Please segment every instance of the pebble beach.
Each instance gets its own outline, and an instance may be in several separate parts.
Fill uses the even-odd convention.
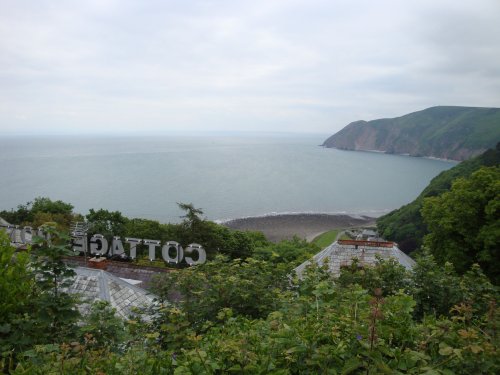
[[[375,218],[366,216],[353,216],[345,214],[280,214],[268,216],[243,218],[226,221],[222,224],[228,227],[234,229],[246,231],[259,231],[263,233],[268,240],[275,242],[285,239],[290,239],[296,236],[310,241],[322,233],[335,229],[375,225]]]

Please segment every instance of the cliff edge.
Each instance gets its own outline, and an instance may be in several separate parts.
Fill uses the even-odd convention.
[[[459,107],[449,106],[438,106],[390,119],[380,119],[369,121],[354,121],[322,143],[324,147],[348,150],[377,151],[395,154],[408,154],[412,156],[434,157],[461,161],[478,155],[490,148],[494,148],[496,144],[500,139],[500,108]]]

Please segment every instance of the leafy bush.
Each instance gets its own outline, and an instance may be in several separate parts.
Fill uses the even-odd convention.
[[[479,263],[494,283],[500,282],[500,273],[497,266],[500,262],[500,219],[500,168],[496,167],[487,168],[483,167],[466,179],[462,178],[455,180],[450,190],[439,196],[425,199],[422,214],[429,230],[424,242],[441,265],[448,261],[453,263],[458,272],[463,273],[475,263]]]
[[[316,245],[308,242],[302,239],[296,237],[291,240],[284,240],[278,243],[266,243],[256,247],[251,256],[260,260],[264,260],[275,264],[286,263],[290,264],[290,266],[296,266],[307,260],[317,253],[321,249]]]
[[[483,166],[496,166],[500,164],[500,143],[498,143],[495,149],[491,149],[479,156],[465,161],[448,170],[441,173],[430,181],[430,183],[414,201],[377,219],[377,225],[379,233],[385,238],[398,242],[399,246],[404,252],[409,253],[419,248],[423,243],[423,238],[428,232],[427,226],[424,222],[421,212],[425,198],[439,196],[450,189],[454,180],[460,177],[466,178]]]
[[[58,223],[57,224],[60,231],[68,230],[71,222],[81,218],[80,216],[73,213],[73,205],[64,202],[60,200],[54,201],[46,197],[37,197],[32,202],[28,202],[24,205],[18,205],[17,210],[11,209],[10,211],[6,210],[0,211],[0,216],[11,224],[20,225],[28,225],[37,228],[48,222]]]
[[[334,373],[355,374],[376,373],[445,374],[498,373],[500,369],[497,328],[500,320],[500,310],[495,303],[498,298],[497,291],[475,265],[465,276],[458,276],[452,269],[440,270],[430,254],[426,254],[419,262],[415,273],[402,277],[394,264],[381,262],[375,269],[367,271],[369,282],[360,273],[351,279],[335,280],[324,269],[312,266],[305,271],[305,279],[292,281],[287,277],[276,277],[275,266],[263,261],[250,260],[246,262],[218,258],[202,267],[174,271],[175,284],[186,294],[178,301],[155,305],[153,318],[142,322],[136,319],[125,325],[128,337],[118,351],[110,350],[118,344],[107,341],[119,329],[115,322],[106,327],[109,310],[86,328],[94,332],[106,332],[97,342],[110,344],[97,347],[90,337],[79,342],[39,345],[26,352],[20,364],[12,368],[11,374],[73,374],[95,373],[118,374],[222,374],[231,373],[268,374],[289,374]],[[383,270],[390,271],[391,287],[384,292],[380,289],[369,290],[359,284],[375,285],[383,279]],[[444,303],[437,298],[449,291],[453,296]],[[424,298],[433,288],[437,297],[431,300]],[[164,294],[168,292],[168,285],[162,284]],[[409,287],[407,276],[416,284]]]
[[[156,291],[160,300],[144,315],[140,314],[122,322],[107,303],[96,302],[87,317],[79,318],[75,299],[64,293],[64,285],[71,272],[60,259],[67,251],[65,242],[54,232],[50,246],[46,241],[33,251],[34,258],[28,265],[28,253],[14,253],[5,236],[0,233],[0,285],[3,301],[0,317],[0,365],[4,371],[13,374],[219,374],[234,373],[261,374],[362,374],[370,373],[453,374],[500,373],[498,326],[500,322],[499,292],[476,263],[458,274],[450,262],[441,267],[431,251],[422,251],[413,270],[408,271],[394,260],[379,260],[374,267],[358,268],[355,262],[336,279],[323,267],[311,266],[306,269],[302,281],[290,274],[293,265],[317,251],[316,247],[298,239],[270,245],[260,234],[236,232],[190,215],[186,217],[198,228],[194,232],[189,223],[165,225],[141,219],[123,220],[121,214],[110,216],[122,222],[127,230],[150,230],[152,236],[182,235],[183,240],[202,239],[210,244],[212,260],[192,268],[173,270],[156,279]],[[112,228],[101,212],[103,223]],[[16,283],[16,289],[9,289],[10,283]]]
[[[282,267],[276,267],[270,263],[249,258],[244,261],[240,259],[230,260],[226,257],[218,256],[215,260],[196,267],[178,272],[171,272],[160,275],[156,281],[154,290],[161,299],[170,301],[181,308],[187,315],[189,321],[197,326],[201,326],[207,321],[215,321],[220,310],[227,308],[232,309],[235,313],[255,318],[262,317],[275,309],[279,303],[279,296],[286,284],[286,269]]]

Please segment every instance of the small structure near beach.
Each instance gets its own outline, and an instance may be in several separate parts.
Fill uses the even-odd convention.
[[[338,240],[333,243],[314,256],[311,260],[306,261],[294,269],[298,276],[301,277],[306,267],[314,262],[320,266],[326,264],[330,273],[338,277],[342,268],[350,266],[355,258],[358,260],[358,264],[362,267],[375,265],[378,257],[382,259],[394,258],[407,269],[411,269],[416,262],[400,250],[395,242],[356,240]]]

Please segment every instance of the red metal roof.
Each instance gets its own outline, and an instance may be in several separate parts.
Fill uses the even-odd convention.
[[[394,244],[393,242],[370,241],[362,240],[338,240],[339,245],[346,245],[374,247],[380,247],[391,248],[395,245]]]

